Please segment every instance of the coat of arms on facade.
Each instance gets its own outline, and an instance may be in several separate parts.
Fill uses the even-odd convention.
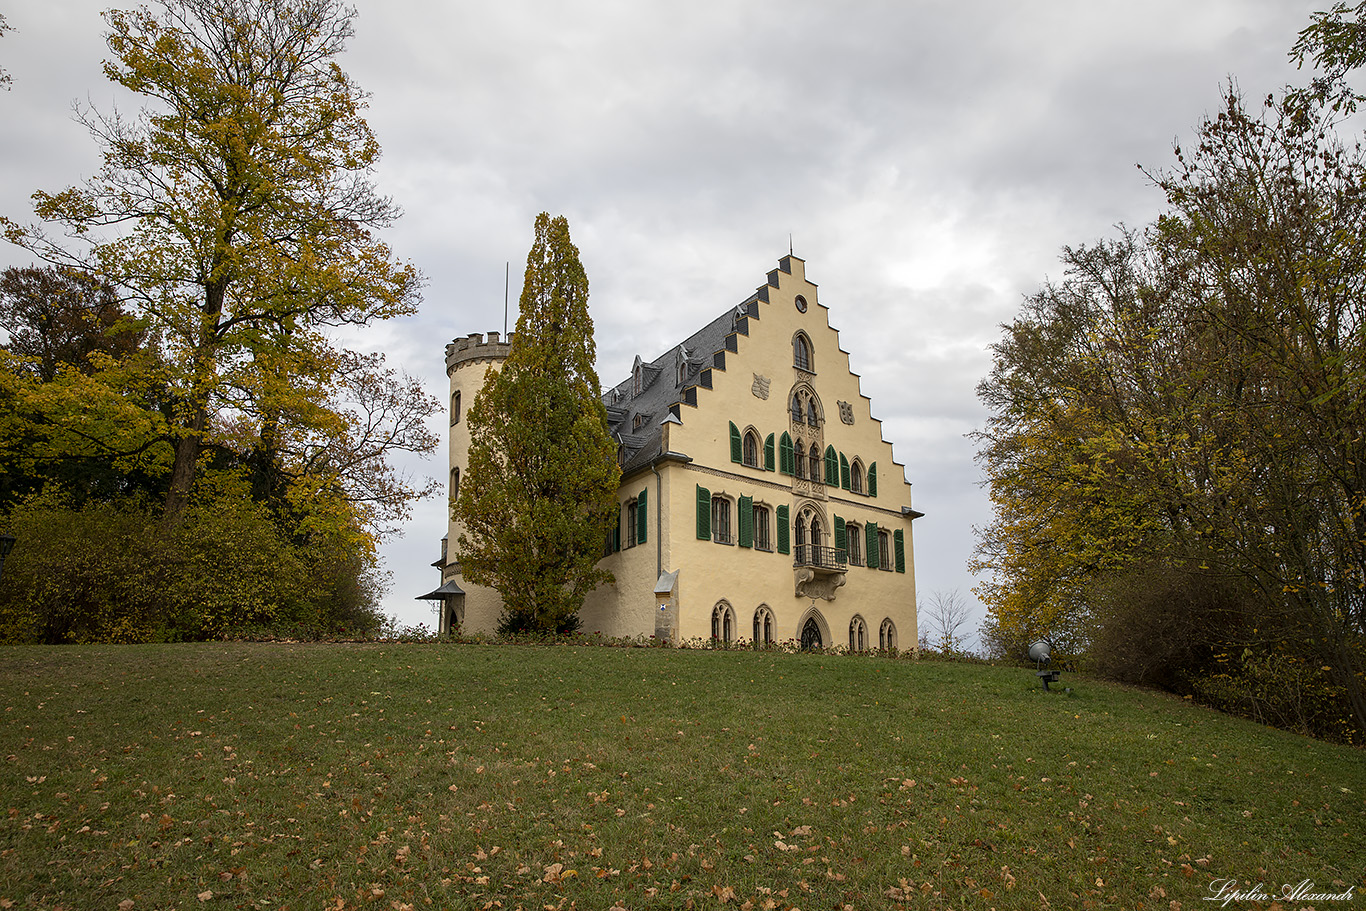
[[[854,424],[854,415],[851,403],[839,400],[838,405],[841,421],[848,425]]]
[[[753,377],[752,391],[754,395],[762,400],[767,400],[769,396],[770,386],[771,380],[758,374],[754,374]]]

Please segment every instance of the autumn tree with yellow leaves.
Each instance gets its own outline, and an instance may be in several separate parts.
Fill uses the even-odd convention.
[[[1034,294],[994,348],[994,370],[978,389],[992,416],[978,438],[995,508],[995,521],[981,532],[976,567],[990,574],[980,591],[991,612],[985,638],[1006,653],[1045,635],[1118,677],[1172,687],[1286,726],[1353,740],[1366,734],[1366,391],[1366,170],[1359,145],[1345,146],[1337,134],[1350,89],[1316,84],[1315,93],[1289,92],[1253,111],[1231,87],[1218,114],[1203,122],[1192,148],[1178,148],[1176,168],[1150,175],[1167,197],[1167,210],[1145,230],[1065,252],[1066,278]],[[1296,46],[1310,53],[1325,41],[1366,43],[1360,16],[1343,6],[1318,17]]]
[[[137,114],[81,108],[77,116],[103,152],[103,167],[81,185],[34,195],[39,225],[2,220],[5,236],[40,259],[113,290],[128,318],[146,340],[138,356],[69,365],[44,384],[10,351],[10,423],[39,429],[43,459],[55,464],[73,452],[135,467],[144,480],[137,493],[159,500],[159,538],[176,541],[190,518],[210,520],[215,511],[200,508],[218,496],[247,497],[257,511],[245,522],[268,521],[285,544],[307,551],[306,566],[351,564],[373,566],[375,541],[404,517],[413,501],[435,489],[434,482],[415,482],[391,466],[395,452],[430,452],[438,442],[424,424],[438,404],[411,380],[384,366],[382,357],[350,352],[336,345],[334,330],[412,314],[422,282],[415,267],[397,260],[378,234],[399,212],[372,184],[380,146],[363,116],[366,96],[335,61],[352,35],[355,11],[334,0],[161,0],[157,9],[108,10],[108,78],[142,99]],[[120,404],[140,410],[136,422],[111,419]],[[102,403],[110,420],[86,409],[85,402]]]

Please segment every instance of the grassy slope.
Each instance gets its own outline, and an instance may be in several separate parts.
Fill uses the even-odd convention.
[[[408,645],[205,645],[4,649],[0,654],[0,907],[134,908],[201,907],[346,908],[687,907],[813,908],[906,906],[920,908],[1201,908],[1213,881],[1233,878],[1246,886],[1314,881],[1319,891],[1366,893],[1366,764],[1360,751],[1299,738],[1158,696],[1064,675],[1074,694],[1043,693],[1028,670],[841,657],[685,650]]]

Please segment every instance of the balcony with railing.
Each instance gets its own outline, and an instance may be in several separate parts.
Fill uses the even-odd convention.
[[[794,566],[805,567],[832,572],[845,572],[847,567],[847,555],[845,550],[808,544],[798,545],[794,548]]]

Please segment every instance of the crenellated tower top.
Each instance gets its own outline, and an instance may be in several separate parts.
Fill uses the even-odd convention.
[[[515,333],[509,333],[507,340],[500,340],[500,332],[489,332],[486,337],[480,333],[472,333],[467,336],[455,339],[446,345],[446,368],[448,376],[457,369],[468,364],[484,362],[500,362],[507,359]]]

